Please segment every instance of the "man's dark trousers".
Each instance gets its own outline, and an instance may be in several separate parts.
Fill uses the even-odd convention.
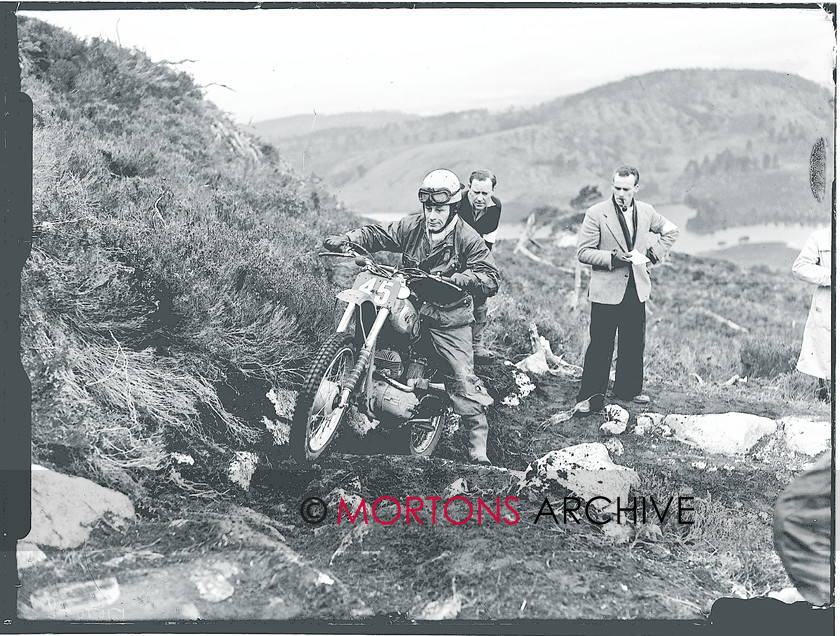
[[[618,305],[591,303],[590,340],[585,356],[581,387],[577,397],[578,401],[589,399],[591,410],[596,411],[602,408],[607,391],[616,333],[618,330],[618,358],[613,391],[617,397],[629,399],[640,393],[642,388],[644,368],[643,360],[645,340],[645,304],[639,301],[632,274],[623,298]]]

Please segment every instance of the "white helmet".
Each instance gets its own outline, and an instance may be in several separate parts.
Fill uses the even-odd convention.
[[[437,169],[427,174],[418,193],[418,196],[421,203],[426,204],[440,205],[457,203],[461,201],[461,186],[460,181],[456,175],[451,171],[444,169]]]

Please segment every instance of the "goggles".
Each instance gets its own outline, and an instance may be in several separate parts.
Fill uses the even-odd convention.
[[[452,194],[447,188],[433,189],[421,188],[418,193],[419,201],[424,204],[429,202],[439,205],[449,203],[452,198],[456,196],[457,192]]]

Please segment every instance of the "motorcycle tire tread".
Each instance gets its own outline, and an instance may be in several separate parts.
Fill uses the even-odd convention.
[[[323,451],[314,457],[310,455],[306,438],[309,412],[325,373],[339,352],[350,345],[354,352],[354,363],[359,353],[355,351],[353,333],[341,332],[332,335],[323,343],[308,371],[297,397],[291,426],[289,442],[293,459],[299,464],[304,465],[311,463],[321,455]],[[339,423],[330,440],[324,446],[324,450],[338,433],[340,428]]]

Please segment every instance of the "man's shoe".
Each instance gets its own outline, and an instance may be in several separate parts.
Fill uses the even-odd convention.
[[[592,412],[591,406],[589,400],[584,400],[577,403],[572,409],[574,417],[584,417],[590,415]]]
[[[647,395],[640,393],[632,398],[632,402],[639,404],[647,404],[651,402],[651,398]]]

